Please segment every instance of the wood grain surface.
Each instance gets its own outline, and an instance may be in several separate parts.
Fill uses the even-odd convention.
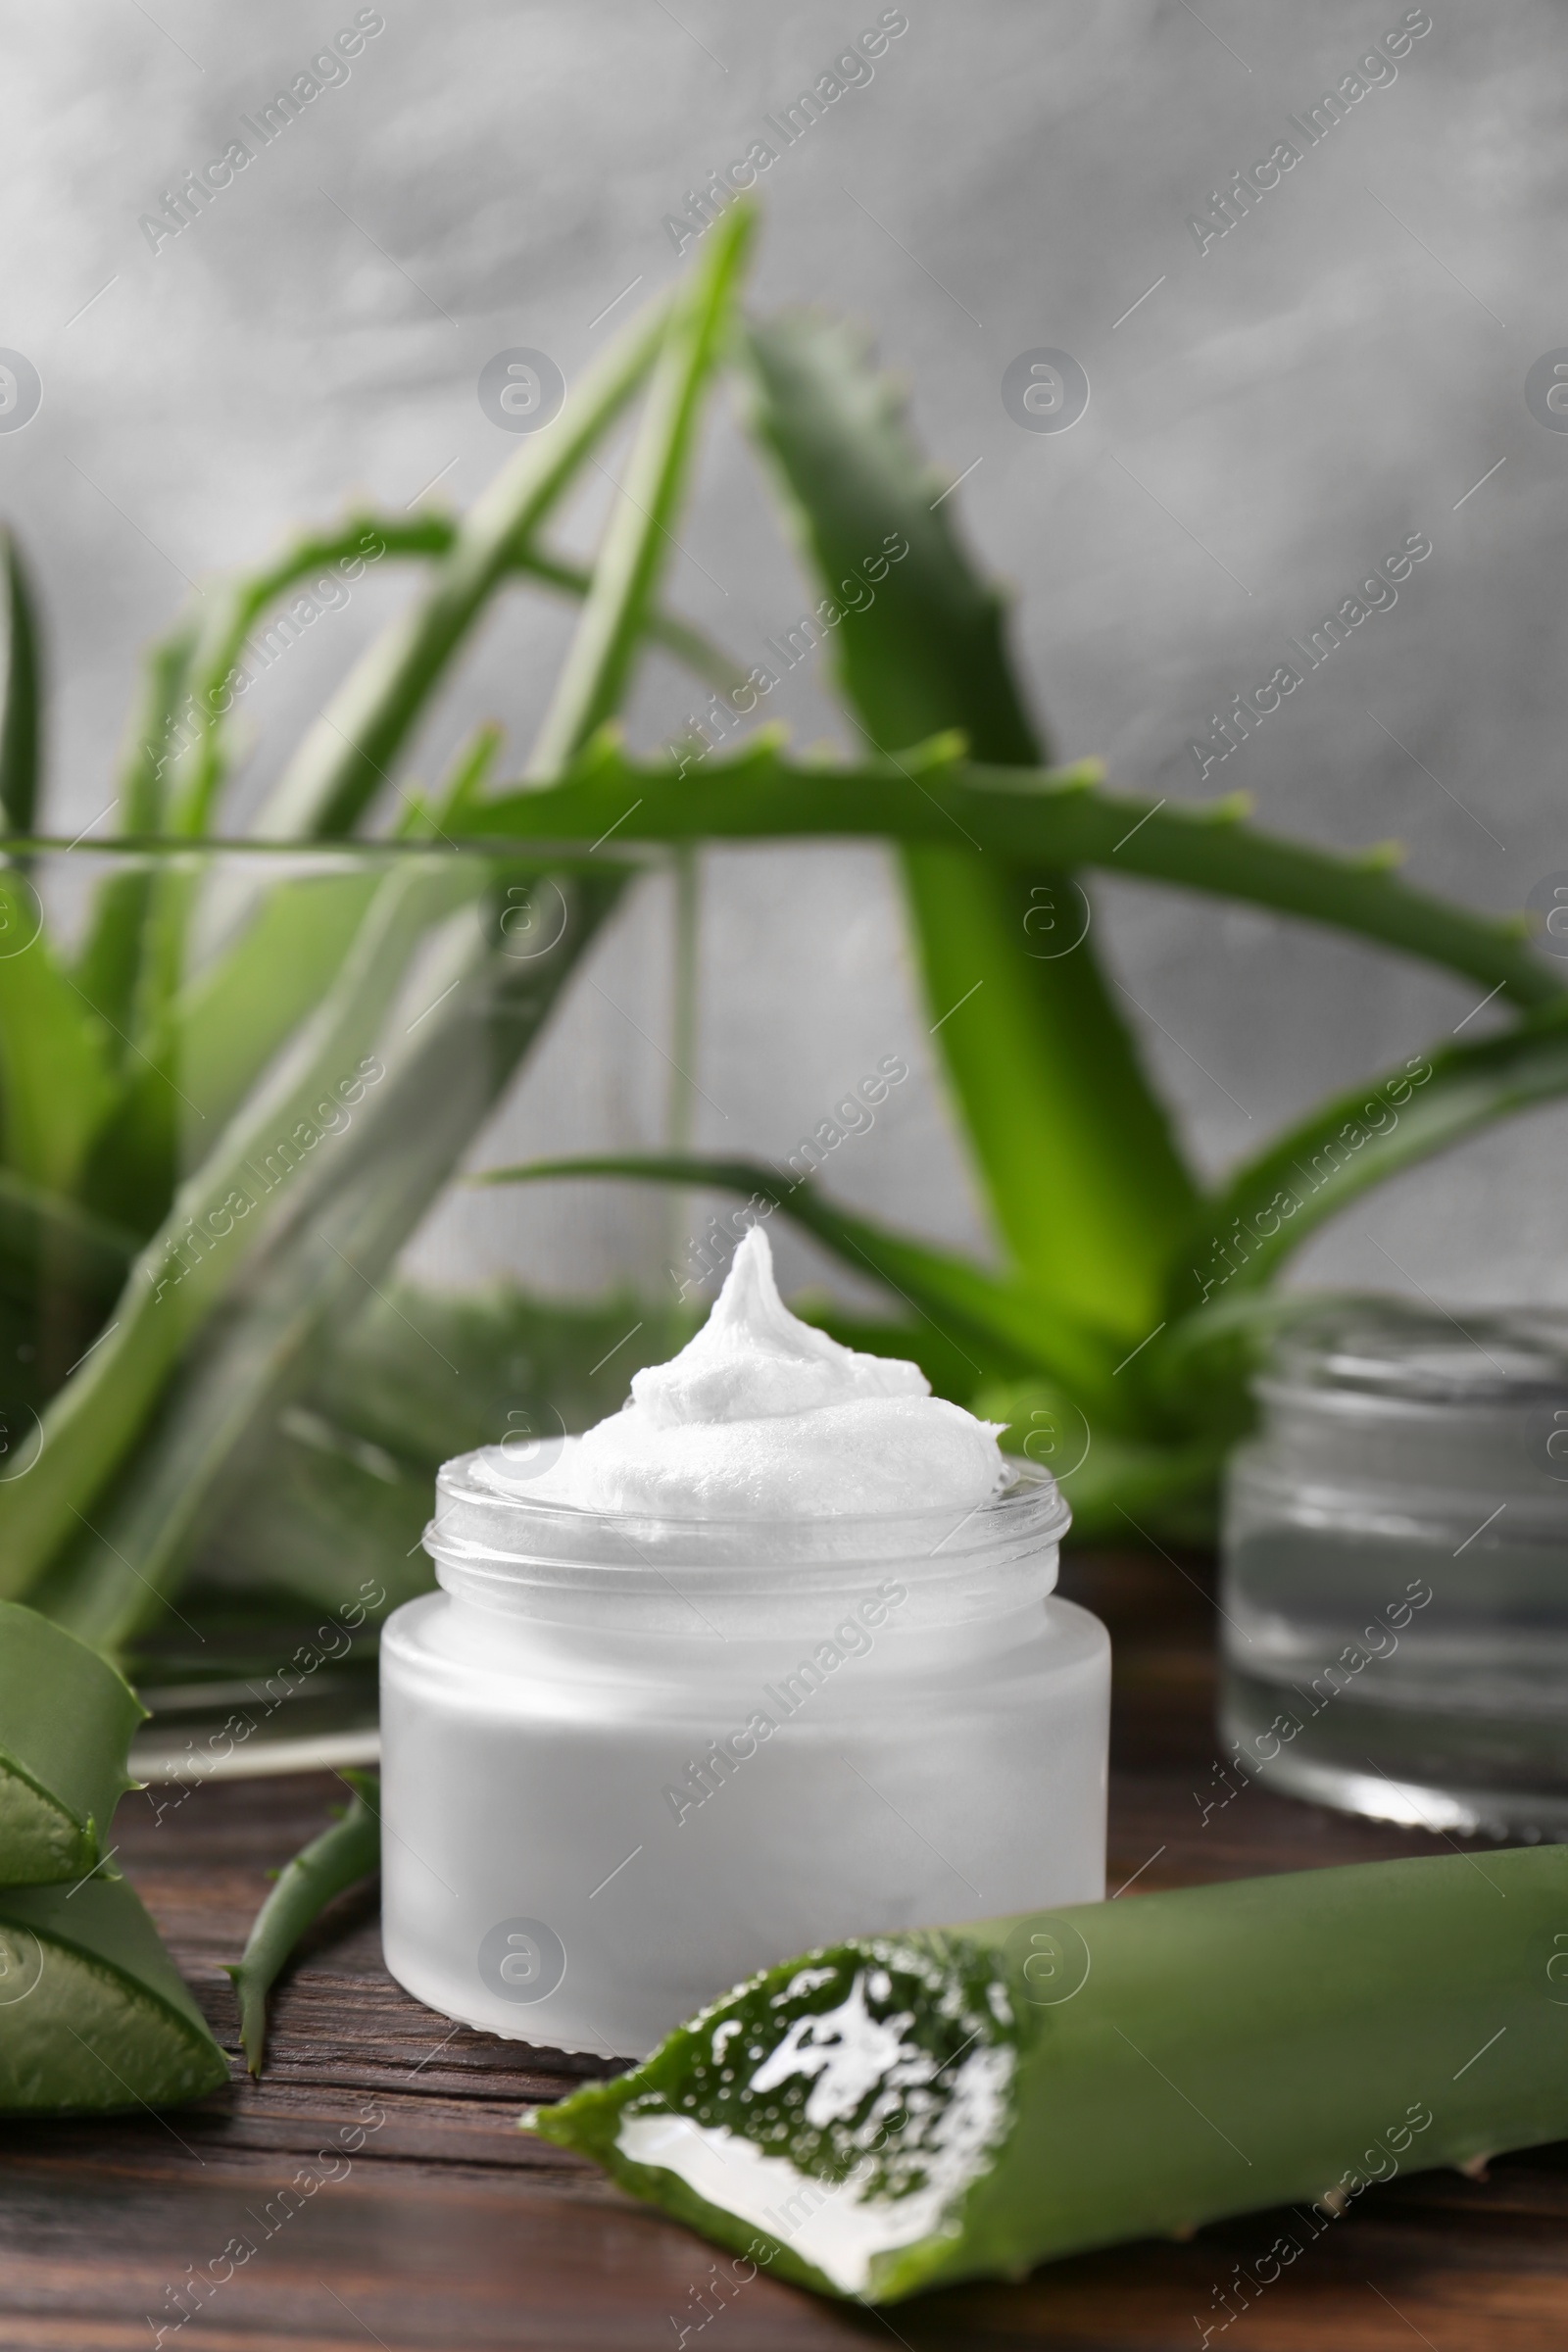
[[[398,1989],[382,1969],[372,1906],[347,1897],[278,1994],[267,2074],[255,2084],[238,2068],[234,2006],[219,1962],[237,1953],[271,1869],[323,1824],[335,1785],[323,1776],[207,1787],[158,1817],[152,1793],[127,1799],[117,1824],[124,1860],[236,2064],[231,2089],[173,2115],[0,2129],[0,2347],[93,2352],[166,2344],[196,2352],[268,2345],[317,2352],[793,2352],[837,2345],[1190,2352],[1203,2340],[1237,2352],[1555,2352],[1568,2349],[1568,2145],[1495,2163],[1487,2181],[1437,2172],[1371,2189],[1266,2286],[1238,2291],[1287,2225],[1265,2214],[1205,2230],[1184,2243],[1144,2243],[1045,2268],[1026,2283],[953,2289],[876,2314],[825,2303],[760,2276],[725,2295],[710,2248],[514,2128],[523,2103],[552,2098],[600,2066],[456,2029]],[[1072,1563],[1063,1586],[1110,1623],[1116,1653],[1110,1884],[1129,1899],[1160,1886],[1434,1849],[1426,1836],[1348,1820],[1249,1787],[1226,1802],[1212,1724],[1212,1612],[1201,1563],[1104,1558]]]

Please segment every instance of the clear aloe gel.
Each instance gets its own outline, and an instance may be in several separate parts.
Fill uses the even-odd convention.
[[[383,1936],[388,1968],[418,1998],[469,2024],[544,2045],[636,2055],[726,1984],[785,1952],[849,1933],[1102,1895],[1109,1642],[1097,1620],[1053,1593],[1067,1510],[1049,1475],[1002,1456],[992,1428],[930,1394],[917,1367],[856,1354],[788,1315],[774,1288],[765,1235],[749,1235],[709,1323],[675,1362],[636,1375],[628,1408],[582,1438],[465,1455],[443,1469],[428,1543],[442,1587],[395,1614],[382,1641]]]

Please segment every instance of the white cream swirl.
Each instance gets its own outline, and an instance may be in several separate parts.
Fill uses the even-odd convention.
[[[854,1351],[793,1316],[778,1297],[767,1235],[756,1226],[743,1239],[708,1322],[675,1359],[635,1373],[624,1408],[583,1434],[513,1461],[503,1447],[488,1448],[474,1463],[475,1478],[498,1491],[589,1510],[683,1519],[807,1518],[850,1514],[868,1516],[976,1506],[1000,1491],[1006,1477],[996,1427],[932,1395],[916,1364]]]

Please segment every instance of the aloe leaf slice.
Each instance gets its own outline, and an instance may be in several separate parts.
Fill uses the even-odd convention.
[[[339,1819],[289,1861],[254,1921],[240,1962],[225,1967],[233,1982],[240,2009],[242,2044],[250,2073],[261,2074],[267,2036],[267,1999],[270,1988],[307,1930],[333,1898],[377,1871],[380,1859],[379,1782],[371,1776],[347,1770],[341,1776],[351,1791],[352,1802]]]
[[[1169,1892],[937,1932],[856,1938],[770,1969],[706,2009],[628,2075],[523,2117],[525,2128],[595,2158],[624,2186],[758,2264],[820,2290],[879,2303],[967,2276],[1018,2277],[1042,2260],[1151,2233],[1183,2234],[1221,2216],[1298,2201],[1315,2209],[1300,2227],[1320,2230],[1371,2180],[1547,2141],[1568,2132],[1568,2003],[1562,1983],[1568,1852],[1550,1847],[1351,1866]]]
[[[23,2115],[92,2112],[170,2105],[202,2096],[228,2082],[228,2064],[134,1892],[124,1881],[98,1876],[74,1887],[0,1888],[0,2114]]]
[[[122,1793],[133,1784],[126,1775],[129,1739],[147,1713],[119,1673],[86,1644],[24,1605],[0,1601],[0,1886],[79,1880],[102,1861],[111,1820]]]

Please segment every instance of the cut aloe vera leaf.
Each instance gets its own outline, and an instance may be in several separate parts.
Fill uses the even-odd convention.
[[[138,1898],[125,1882],[99,1876],[74,1887],[0,1888],[0,2114],[97,2112],[175,2104],[208,2093],[228,2082],[228,2065]]]
[[[523,2118],[526,2127],[597,2160],[623,2185],[761,2266],[820,2290],[879,2302],[968,2276],[1020,2276],[1045,2259],[1279,2204],[1311,2204],[1324,2227],[1371,2180],[1476,2159],[1568,2135],[1568,1851],[1540,1847],[1291,1874],[936,1931],[854,1939],[769,1970],[707,2008],[630,2074]]]
[[[340,1818],[289,1861],[253,1924],[240,1962],[224,1966],[234,1984],[241,2018],[241,2040],[250,2073],[260,2076],[266,2047],[268,1994],[274,1980],[289,1960],[303,1936],[334,1898],[378,1870],[380,1862],[379,1781],[362,1772],[343,1772],[352,1801]]]
[[[122,1676],[87,1644],[25,1606],[0,1601],[0,1886],[36,1886],[80,1879],[103,1860],[111,1819],[122,1793],[133,1785],[125,1772],[129,1740],[146,1713]]]

